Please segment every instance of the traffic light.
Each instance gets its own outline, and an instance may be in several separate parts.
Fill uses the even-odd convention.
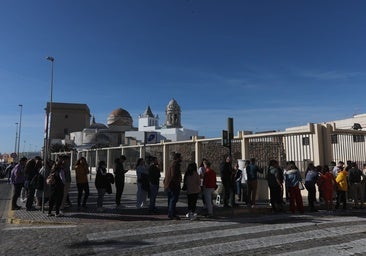
[[[229,135],[227,130],[222,130],[222,132],[221,145],[225,147],[230,147],[230,140]]]
[[[233,118],[229,117],[227,121],[228,121],[228,137],[230,141],[233,139],[234,132],[233,131]]]

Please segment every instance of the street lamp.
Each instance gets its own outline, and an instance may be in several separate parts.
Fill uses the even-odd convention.
[[[14,123],[16,124],[16,129],[15,140],[15,144],[14,153],[17,153],[17,146],[18,132],[18,127],[19,123],[18,122]]]
[[[18,139],[17,154],[19,158],[20,143],[21,135],[21,127],[22,117],[22,113],[23,105],[21,104],[17,105],[20,107],[20,115],[19,124]]]
[[[45,59],[51,62],[51,73],[50,92],[50,96],[49,109],[47,105],[46,108],[46,112],[47,116],[46,123],[46,127],[45,131],[46,133],[45,137],[44,150],[45,150],[44,155],[44,159],[45,161],[49,158],[50,154],[50,139],[52,112],[53,94],[54,66],[54,57],[50,56],[49,56]]]

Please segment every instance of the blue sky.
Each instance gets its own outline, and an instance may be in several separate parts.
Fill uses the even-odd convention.
[[[221,130],[226,128],[228,117],[233,117],[235,134],[239,130],[263,131],[268,130],[283,130],[288,127],[347,118],[355,114],[366,113],[364,102],[366,75],[366,1],[258,0],[254,1],[236,0],[87,0],[31,0],[1,0],[0,5],[0,84],[1,88],[0,115],[0,153],[14,151],[16,124],[19,120],[20,110],[19,104],[23,105],[21,140],[20,151],[39,150],[43,144],[44,108],[50,97],[50,83],[51,63],[44,58],[52,55],[55,59],[54,82],[54,102],[87,103],[97,122],[105,123],[110,112],[120,107],[129,111],[137,127],[137,117],[149,104],[154,114],[159,114],[161,124],[165,121],[165,108],[171,98],[175,98],[182,108],[182,125],[187,128],[198,130],[200,135],[220,138]]]

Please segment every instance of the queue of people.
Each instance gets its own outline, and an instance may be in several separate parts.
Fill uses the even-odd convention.
[[[333,161],[328,165],[315,167],[313,163],[309,163],[304,173],[297,167],[294,161],[287,162],[283,169],[276,160],[270,160],[265,174],[268,184],[270,204],[273,212],[286,212],[286,200],[289,204],[289,211],[292,213],[304,213],[304,206],[301,189],[307,192],[307,201],[310,212],[318,212],[317,205],[323,203],[328,213],[331,213],[337,210],[342,206],[343,211],[347,209],[348,202],[352,202],[352,208],[362,208],[366,197],[366,164],[363,165],[363,171],[359,168],[356,162],[348,161],[346,166],[341,160],[336,165]],[[230,156],[225,156],[220,168],[222,187],[223,207],[237,207],[239,202],[244,202],[249,208],[255,208],[258,184],[258,173],[264,173],[263,169],[256,165],[256,161],[254,158],[245,161],[243,166],[240,169],[238,162],[232,165]]]
[[[304,213],[304,206],[301,190],[307,190],[307,198],[310,212],[316,212],[319,202],[323,202],[327,211],[332,212],[340,208],[347,210],[347,202],[352,201],[352,208],[362,208],[366,194],[366,163],[361,171],[356,163],[348,160],[346,165],[341,161],[323,166],[315,166],[310,162],[303,174],[293,161],[287,162],[283,169],[278,161],[270,159],[266,173],[270,197],[270,202],[273,212],[286,212],[284,196],[289,203],[289,209],[291,213]],[[26,210],[31,211],[48,203],[48,216],[63,216],[63,212],[71,205],[68,195],[71,182],[70,157],[62,154],[55,162],[49,161],[43,165],[41,157],[35,157],[29,160],[24,157],[12,168],[10,178],[13,185],[12,210],[19,210],[18,200],[24,194],[22,201],[26,201]],[[209,159],[203,158],[200,166],[193,162],[189,163],[186,170],[181,170],[182,155],[176,152],[163,180],[164,190],[167,196],[167,214],[169,219],[176,220],[180,219],[176,206],[181,194],[181,190],[185,191],[187,196],[187,212],[186,217],[192,220],[197,218],[197,201],[201,196],[203,204],[203,211],[207,217],[214,217],[213,195],[218,187],[216,173],[211,167]],[[258,173],[264,173],[263,169],[258,166],[255,158],[245,161],[242,167],[238,162],[232,163],[231,156],[225,156],[220,166],[223,207],[238,207],[238,202],[243,202],[250,208],[255,208],[258,188]],[[146,160],[140,157],[136,164],[136,208],[148,208],[150,214],[156,214],[161,212],[156,205],[156,200],[159,190],[162,170],[156,157],[150,157]],[[123,166],[127,158],[123,155],[114,161],[113,174],[109,172],[105,161],[99,161],[96,171],[95,184],[97,191],[97,212],[104,212],[103,202],[106,194],[112,194],[112,184],[115,184],[115,201],[117,210],[121,208],[121,203],[125,182],[125,175],[128,170]],[[90,193],[88,177],[90,173],[89,166],[85,158],[81,156],[74,165],[76,184],[78,193],[77,200],[78,210],[85,211]],[[317,201],[316,195],[318,190],[319,197]],[[182,171],[185,172],[182,180]]]
[[[345,210],[349,207],[347,202],[352,202],[351,207],[355,209],[363,208],[363,204],[366,196],[366,164],[363,165],[363,170],[360,170],[356,162],[348,161],[346,167],[343,161],[339,161],[338,163],[332,162],[328,165],[320,166],[316,166],[312,163],[309,163],[304,174],[304,182],[300,171],[293,161],[288,162],[284,170],[279,167],[277,161],[271,160],[269,165],[268,176],[268,183],[270,190],[271,205],[274,212],[283,211],[285,203],[282,199],[284,192],[288,192],[288,198],[290,205],[290,211],[293,213],[297,212],[304,213],[303,200],[301,194],[301,190],[306,190],[309,209],[312,212],[318,212],[316,205],[323,203],[327,212],[332,213],[340,209]],[[317,190],[319,196],[316,198]]]

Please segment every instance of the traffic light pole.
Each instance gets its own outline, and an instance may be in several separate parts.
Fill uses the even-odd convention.
[[[228,129],[226,130],[222,130],[222,138],[221,142],[222,146],[227,147],[229,150],[229,154],[230,158],[232,154],[231,144],[233,137],[233,118],[228,118],[228,121],[227,125]]]

